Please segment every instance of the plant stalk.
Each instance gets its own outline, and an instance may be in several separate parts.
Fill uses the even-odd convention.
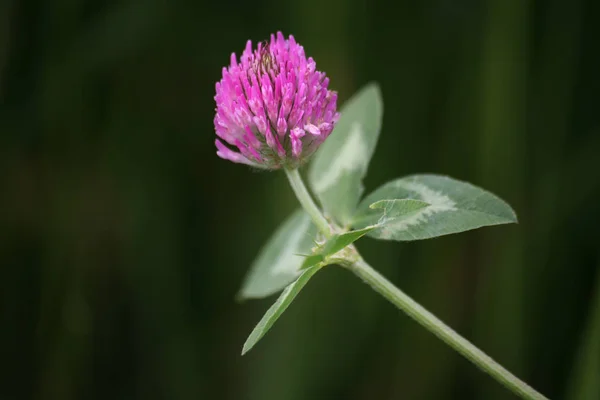
[[[507,370],[456,332],[394,285],[365,262],[356,251],[352,251],[352,256],[342,260],[338,260],[340,264],[349,269],[355,274],[393,304],[440,339],[521,398],[529,400],[548,400],[547,398],[522,381]],[[293,190],[302,206],[322,233],[329,239],[332,235],[331,226],[313,200],[305,186],[297,169],[291,170],[285,169],[286,173]]]
[[[345,266],[347,267],[375,290],[401,310],[444,342],[517,395],[524,399],[547,399],[547,398],[522,381],[448,326],[381,275],[360,257],[355,261]]]
[[[302,206],[309,215],[317,227],[323,234],[326,238],[330,238],[332,235],[331,227],[310,195],[299,173],[298,169],[285,169],[285,171],[291,186],[295,194]]]

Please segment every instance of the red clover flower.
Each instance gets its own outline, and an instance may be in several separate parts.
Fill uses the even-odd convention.
[[[317,71],[315,61],[310,57],[306,58],[303,47],[296,42],[293,35],[286,39],[280,31],[275,35],[271,35],[270,42],[259,43],[254,51],[249,40],[238,64],[237,56],[232,52],[230,66],[222,69],[222,78],[216,85],[216,114],[214,121],[217,136],[223,141],[216,139],[217,155],[224,159],[266,169],[294,169],[305,163],[332,131],[339,117],[337,110],[337,93],[328,89],[329,81],[324,72]]]

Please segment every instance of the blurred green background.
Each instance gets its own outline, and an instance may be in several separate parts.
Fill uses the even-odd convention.
[[[328,75],[342,102],[369,80],[381,83],[385,105],[382,135],[366,181],[368,192],[391,178],[418,172],[442,173],[480,185],[507,200],[518,212],[521,224],[490,228],[428,241],[403,244],[364,239],[357,244],[367,260],[400,287],[519,376],[550,397],[558,399],[600,399],[600,154],[599,71],[600,3],[596,0],[437,0],[384,2],[372,0],[234,1],[3,0],[0,11],[0,399],[239,399],[243,400],[366,399],[509,399],[513,396],[341,268],[329,268],[314,278],[274,328],[248,356],[240,357],[242,343],[274,298],[238,304],[233,300],[249,264],[275,227],[297,206],[283,173],[255,173],[216,157],[214,143],[214,85],[233,50],[239,54],[248,39],[261,41],[277,30],[293,34]]]

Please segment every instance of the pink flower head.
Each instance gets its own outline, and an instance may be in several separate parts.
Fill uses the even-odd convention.
[[[276,36],[271,34],[270,42],[259,43],[254,51],[249,40],[238,64],[235,52],[231,56],[230,66],[222,70],[222,78],[216,85],[216,114],[214,121],[217,136],[223,141],[216,139],[217,155],[224,159],[266,169],[297,168],[311,156],[332,131],[339,117],[336,109],[337,93],[328,89],[329,80],[324,73],[316,70],[316,62],[311,58],[306,58],[303,47],[290,35],[288,40],[279,31]]]

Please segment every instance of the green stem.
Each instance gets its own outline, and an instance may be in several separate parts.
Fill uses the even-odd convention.
[[[352,271],[383,296],[413,319],[480,368],[520,397],[526,399],[547,399],[547,398],[522,381],[453,330],[390,282],[359,257],[356,261],[345,265]]]
[[[285,171],[291,186],[296,196],[304,209],[308,213],[319,230],[324,234],[326,238],[330,238],[332,236],[331,227],[313,200],[306,187],[297,169],[285,169]]]
[[[448,326],[395,286],[364,261],[357,252],[353,251],[352,256],[338,262],[352,271],[369,285],[401,310],[443,341],[513,392],[522,398],[536,400],[548,400],[547,398],[519,379]],[[306,188],[297,169],[291,170],[285,169],[286,173],[293,190],[302,206],[311,217],[314,223],[328,239],[332,236],[331,226],[322,214]]]

